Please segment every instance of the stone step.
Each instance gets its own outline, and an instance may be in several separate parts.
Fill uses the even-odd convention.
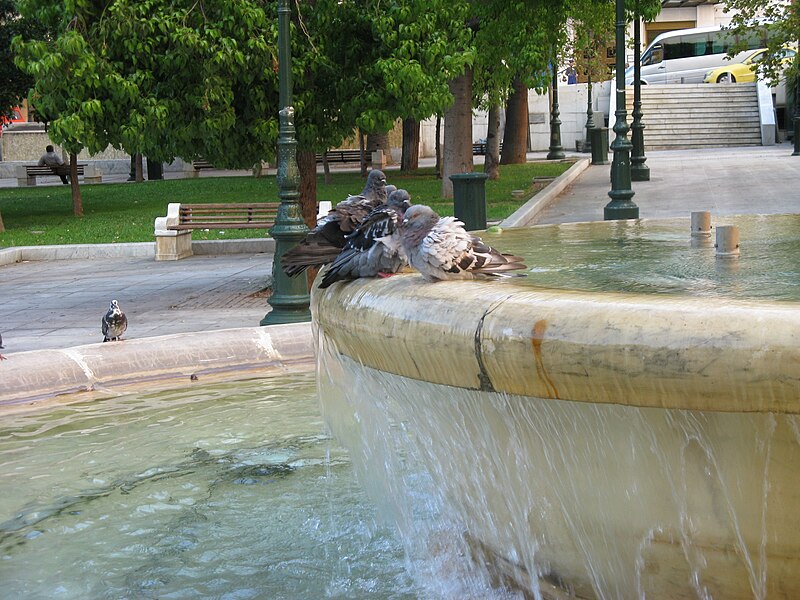
[[[642,86],[641,96],[645,143],[647,148],[656,149],[695,148],[752,145],[760,145],[761,139],[756,83],[741,84],[691,84]],[[632,122],[633,102],[633,87],[628,87],[626,95],[626,104],[629,126]]]
[[[723,143],[718,141],[709,141],[706,143],[700,143],[688,142],[680,143],[676,142],[671,144],[666,143],[662,144],[656,144],[646,143],[646,150],[665,150],[686,149],[719,148],[733,146],[733,147],[746,146],[760,146],[761,144],[760,139],[758,142],[752,141],[741,142],[737,142],[734,144]]]

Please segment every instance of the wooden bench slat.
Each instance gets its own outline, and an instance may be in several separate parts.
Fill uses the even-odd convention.
[[[196,223],[180,224],[169,228],[172,229],[179,230],[200,229],[270,229],[275,223],[258,222],[260,223],[232,223],[210,222],[208,223]]]
[[[181,209],[187,208],[190,209],[217,209],[240,208],[268,208],[273,207],[277,209],[281,202],[268,202],[266,203],[219,203],[197,204],[181,204]]]

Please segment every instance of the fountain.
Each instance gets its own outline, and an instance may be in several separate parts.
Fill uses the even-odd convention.
[[[324,415],[335,436],[349,449],[366,485],[405,536],[407,551],[448,546],[467,556],[496,585],[521,590],[529,598],[791,598],[800,596],[800,545],[797,536],[800,483],[793,469],[800,456],[800,270],[792,257],[800,253],[800,216],[728,218],[742,236],[739,258],[717,258],[711,237],[693,238],[688,220],[598,222],[510,230],[484,238],[505,251],[523,255],[531,269],[526,280],[425,283],[415,274],[338,285],[312,293],[312,309],[320,344],[318,373]],[[438,500],[417,506],[419,481],[426,481]]]

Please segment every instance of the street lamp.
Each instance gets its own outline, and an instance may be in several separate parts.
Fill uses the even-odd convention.
[[[624,0],[616,0],[616,108],[615,113],[616,119],[613,129],[617,136],[611,146],[613,153],[613,158],[611,170],[611,177],[612,187],[608,194],[611,200],[604,208],[604,220],[635,219],[639,217],[639,208],[632,200],[634,193],[631,187],[631,173],[630,154],[632,146],[626,136],[629,130],[626,119],[625,78],[624,58],[625,54],[625,19]]]
[[[564,159],[565,155],[561,143],[561,133],[560,128],[561,122],[559,118],[560,115],[558,97],[558,85],[557,80],[558,76],[557,67],[554,61],[552,68],[552,104],[550,126],[550,144],[549,151],[546,157],[549,160],[557,160]]]
[[[793,129],[793,142],[794,150],[791,156],[800,156],[800,59],[795,58],[795,97],[794,106]],[[798,38],[798,47],[800,47],[800,38]]]
[[[291,12],[288,0],[278,0],[279,87],[279,128],[277,182],[280,201],[275,224],[269,233],[275,241],[273,265],[273,292],[268,301],[272,308],[261,321],[260,325],[305,322],[310,320],[310,299],[306,277],[290,277],[284,273],[281,264],[284,253],[304,238],[308,231],[301,214],[299,199],[299,173],[296,158],[296,146],[291,71],[290,32],[289,28]]]
[[[584,146],[584,152],[588,153],[592,153],[591,136],[591,131],[595,126],[593,112],[593,94],[592,85],[591,70],[589,69],[587,76],[587,118],[585,127],[586,131],[586,140]]]
[[[634,86],[633,121],[631,125],[633,148],[631,158],[631,176],[633,181],[650,181],[650,168],[645,164],[646,158],[645,154],[644,135],[645,124],[642,120],[642,107],[640,73],[641,69],[640,58],[641,51],[640,42],[640,19],[637,11],[634,21]]]

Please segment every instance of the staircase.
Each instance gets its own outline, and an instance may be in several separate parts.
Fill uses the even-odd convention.
[[[641,85],[645,148],[655,150],[667,150],[671,149],[762,145],[756,82],[730,84],[697,84]],[[626,89],[628,124],[632,122],[633,96],[633,86]]]

